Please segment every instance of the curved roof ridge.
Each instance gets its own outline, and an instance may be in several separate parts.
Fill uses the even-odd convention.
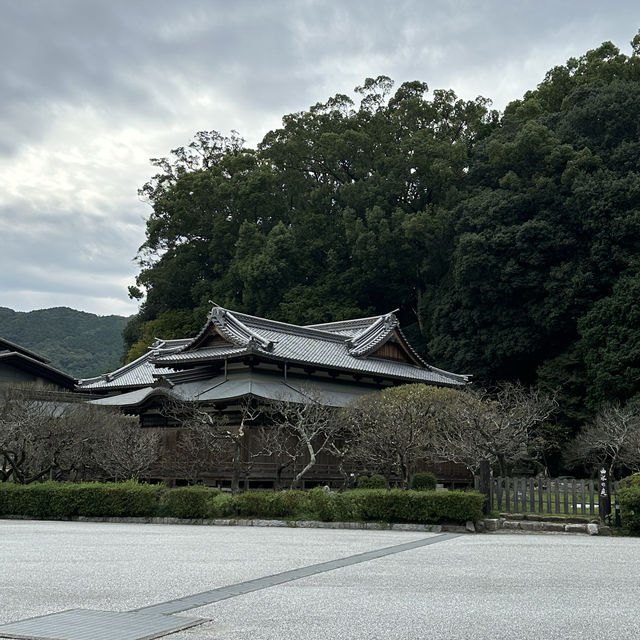
[[[469,383],[470,374],[456,374],[436,367],[428,363],[417,353],[404,334],[399,325],[396,330],[403,340],[406,347],[416,359],[431,371],[452,379],[457,381],[461,381],[465,383]]]
[[[256,344],[269,352],[273,347],[273,343],[245,325],[237,316],[243,314],[238,314],[222,307],[218,305],[214,304],[207,317],[207,321],[197,335],[184,344],[179,347],[176,351],[182,353],[189,351],[205,334],[212,324],[222,336],[237,346],[241,346],[245,347]]]
[[[451,378],[455,380],[460,380],[464,382],[470,382],[471,374],[457,374],[435,367],[431,365],[426,365],[430,370],[443,376]]]
[[[369,355],[385,342],[386,342],[393,333],[399,326],[399,322],[393,311],[377,318],[374,322],[359,333],[347,340],[347,346],[350,354],[357,357]]]
[[[377,316],[373,316],[358,318],[348,319],[323,323],[320,323],[305,325],[305,328],[327,331],[331,328],[335,330],[345,329],[358,326],[359,325],[370,325],[381,317],[378,314]]]
[[[239,342],[243,346],[247,346],[255,344],[268,351],[271,351],[274,343],[247,326],[229,310],[217,306],[212,308],[209,317],[210,321],[218,328],[220,332],[233,342]]]
[[[345,336],[341,336],[329,331],[318,329],[311,325],[298,325],[291,323],[258,317],[242,313],[237,313],[234,315],[246,318],[245,322],[263,327],[267,329],[280,330],[286,330],[287,333],[305,336],[313,336],[327,340],[344,343],[346,339]]]

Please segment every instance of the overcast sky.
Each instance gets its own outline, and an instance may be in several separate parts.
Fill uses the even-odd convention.
[[[144,222],[151,209],[138,199],[137,191],[154,173],[148,158],[168,155],[171,149],[188,143],[196,131],[215,129],[226,136],[234,128],[253,146],[288,113],[302,110],[337,93],[349,93],[367,77],[385,74],[399,83],[409,80],[426,81],[431,89],[452,88],[463,98],[489,97],[499,109],[540,82],[548,69],[609,40],[630,54],[629,42],[640,26],[639,1],[543,0],[531,1],[307,0],[0,0],[0,305],[22,311],[63,305],[103,315],[135,313],[137,306],[126,294],[136,275],[135,254],[144,240]]]

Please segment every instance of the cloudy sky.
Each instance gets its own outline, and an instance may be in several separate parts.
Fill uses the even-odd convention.
[[[541,81],[548,69],[609,40],[630,54],[629,42],[640,27],[640,3],[635,1],[549,0],[439,0],[0,0],[0,305],[22,311],[62,305],[103,315],[135,313],[137,305],[126,296],[137,271],[134,256],[144,237],[144,224],[150,208],[137,197],[137,189],[154,174],[148,158],[168,155],[171,149],[188,143],[196,131],[214,129],[226,135],[236,129],[253,146],[286,115],[338,93],[349,93],[368,76],[387,75],[396,81],[423,80],[432,88],[452,88],[463,98],[489,97],[499,109]]]

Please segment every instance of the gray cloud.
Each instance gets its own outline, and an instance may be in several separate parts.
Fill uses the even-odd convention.
[[[22,310],[63,304],[101,313],[135,311],[125,292],[136,273],[133,257],[144,238],[144,219],[149,210],[137,200],[136,191],[154,172],[147,158],[165,155],[203,129],[237,130],[253,145],[287,113],[301,110],[338,92],[348,93],[367,76],[388,75],[397,81],[424,80],[433,88],[452,88],[466,99],[481,94],[492,99],[499,108],[540,82],[548,69],[609,39],[628,52],[628,43],[640,25],[640,7],[634,2],[616,2],[615,8],[593,0],[503,2],[388,0],[235,0],[190,0],[184,3],[166,0],[25,0],[0,3],[0,247],[0,304]]]

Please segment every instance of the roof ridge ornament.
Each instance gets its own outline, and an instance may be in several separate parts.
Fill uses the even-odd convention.
[[[269,352],[273,350],[274,343],[250,328],[243,323],[230,311],[214,304],[209,315],[211,322],[230,340],[235,343],[239,343],[243,346],[248,347],[258,347]]]
[[[389,338],[391,334],[399,325],[399,321],[395,315],[398,309],[381,316],[370,325],[358,334],[345,341],[350,354],[354,356],[366,356],[372,352]]]

